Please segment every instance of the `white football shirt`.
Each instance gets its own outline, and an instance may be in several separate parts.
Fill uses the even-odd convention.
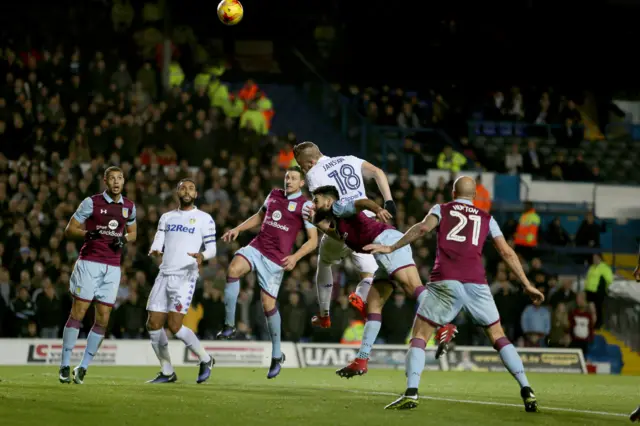
[[[319,187],[330,185],[336,187],[340,195],[340,200],[349,201],[354,201],[360,199],[366,199],[365,183],[362,174],[362,168],[363,160],[354,156],[345,156],[331,157],[323,156],[307,173],[305,179],[308,189],[312,192]]]
[[[194,207],[191,211],[175,210],[166,213],[161,216],[152,246],[150,251],[163,251],[163,257],[159,271],[169,274],[173,273],[180,274],[197,270],[198,266],[195,258],[188,256],[188,253],[199,253],[203,245],[207,248],[216,244],[216,229],[214,220],[210,215]]]

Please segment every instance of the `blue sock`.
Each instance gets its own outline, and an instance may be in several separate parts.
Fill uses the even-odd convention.
[[[70,366],[70,359],[78,337],[81,325],[80,321],[74,319],[70,316],[68,319],[63,331],[63,348],[60,367],[66,367]]]
[[[272,358],[276,359],[281,358],[282,354],[281,349],[281,316],[276,306],[274,309],[265,313],[267,323],[271,339],[272,345]]]
[[[85,351],[83,357],[81,361],[80,366],[87,369],[90,363],[98,351],[101,344],[104,338],[105,332],[105,328],[97,324],[94,324],[88,336]]]
[[[418,388],[420,383],[421,375],[425,365],[425,353],[426,343],[423,339],[413,338],[411,341],[409,350],[407,356],[406,364],[407,386],[408,389],[414,388]]]
[[[225,325],[231,326],[235,326],[236,306],[239,293],[240,289],[240,283],[238,278],[227,277],[227,281],[224,292],[225,316]]]
[[[523,363],[516,349],[506,337],[501,337],[495,341],[494,348],[498,351],[503,363],[507,369],[518,382],[521,388],[530,386],[525,373]]]
[[[382,317],[381,314],[372,313],[367,315],[367,321],[364,328],[362,342],[357,357],[363,359],[368,359],[373,346],[380,330]]]

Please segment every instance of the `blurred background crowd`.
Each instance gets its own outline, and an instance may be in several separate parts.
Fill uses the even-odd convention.
[[[125,248],[122,279],[109,333],[112,338],[145,338],[145,304],[158,270],[158,262],[147,255],[160,215],[177,206],[173,191],[178,180],[188,176],[196,179],[199,191],[198,207],[214,216],[219,236],[256,212],[271,189],[282,186],[285,169],[293,163],[293,144],[308,139],[305,111],[277,99],[281,88],[256,82],[272,62],[251,63],[226,55],[199,35],[199,24],[175,26],[167,43],[165,3],[120,0],[73,5],[70,12],[52,11],[55,31],[27,35],[15,28],[6,29],[0,43],[0,337],[59,337],[72,302],[67,288],[80,243],[65,240],[63,230],[82,198],[102,191],[102,172],[108,165],[121,165],[127,179],[125,195],[137,204],[139,240]],[[635,173],[622,158],[618,164],[600,164],[595,140],[605,143],[601,130],[583,112],[593,100],[580,90],[496,85],[468,98],[461,87],[449,84],[418,92],[368,82],[342,83],[321,100],[315,114],[330,112],[318,128],[331,128],[337,119],[347,123],[337,131],[337,141],[363,141],[339,154],[353,154],[352,147],[367,146],[367,159],[393,173],[392,191],[399,208],[394,224],[403,232],[422,218],[433,204],[449,201],[454,174],[465,169],[475,177],[482,170],[511,174],[528,173],[542,179],[584,181],[634,179]],[[490,244],[484,251],[489,281],[508,336],[520,345],[587,348],[595,329],[602,325],[604,293],[613,280],[611,268],[599,254],[573,255],[572,263],[589,266],[584,291],[576,292],[575,277],[560,277],[535,249],[538,244],[598,248],[605,224],[589,212],[574,236],[562,228],[559,219],[544,225],[534,219],[535,244],[521,243],[533,229],[522,227],[522,218],[536,218],[535,206],[529,205],[501,226],[518,253],[532,282],[546,293],[547,302],[539,307],[532,306]],[[346,300],[359,278],[349,262],[334,268],[335,288],[331,330],[311,329],[310,318],[318,312],[314,282],[316,258],[312,254],[286,276],[279,296],[285,341],[356,342],[359,319]],[[185,322],[204,339],[212,339],[223,325],[224,309],[222,298],[227,266],[237,248],[247,244],[256,233],[245,233],[234,244],[218,243],[218,256],[203,267],[198,290]],[[255,277],[249,275],[242,283],[238,312],[238,338],[269,340]],[[380,342],[405,343],[416,311],[414,301],[398,291],[385,306]],[[312,62],[329,64],[341,57],[337,42],[344,33],[339,25],[324,18],[314,25]],[[414,244],[413,252],[423,280],[427,282],[436,251],[434,234]],[[487,344],[485,336],[462,312],[457,319],[459,344]],[[343,118],[344,102],[378,131],[363,135],[363,127]],[[459,30],[455,21],[447,21],[433,37],[454,44]],[[431,186],[414,181],[414,176],[436,168],[450,173]],[[493,203],[479,178],[478,207],[491,211]],[[278,116],[294,109],[300,120],[278,121]],[[322,150],[332,134],[328,129],[317,141]],[[400,149],[387,151],[388,139],[401,140]],[[367,195],[381,202],[374,184]],[[89,328],[94,319],[88,314],[84,324]],[[611,153],[625,146],[612,143]],[[309,104],[319,99],[311,92]]]

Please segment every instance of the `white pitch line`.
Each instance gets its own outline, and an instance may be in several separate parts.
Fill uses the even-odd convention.
[[[521,408],[523,404],[504,403],[487,401],[456,399],[442,397],[426,396],[422,395],[418,398],[422,399],[438,401],[470,404],[496,406],[511,407],[517,407]],[[543,405],[539,407],[542,412],[547,410],[551,411],[568,412],[586,414],[621,417],[627,417],[629,414],[616,413],[599,411],[583,410],[567,408],[551,407]],[[340,391],[353,393],[386,396],[392,396],[399,397],[399,395],[394,393],[384,392],[362,391],[358,390],[340,389]]]

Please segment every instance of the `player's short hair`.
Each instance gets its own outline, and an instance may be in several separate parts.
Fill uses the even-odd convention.
[[[309,155],[318,156],[320,155],[320,151],[318,147],[315,143],[309,141],[305,141],[295,146],[293,150],[295,158],[299,158],[302,155]]]
[[[287,172],[294,171],[294,172],[298,172],[300,175],[302,180],[304,180],[305,176],[305,175],[300,166],[292,166],[287,168]]]
[[[337,188],[331,185],[327,185],[319,187],[311,193],[315,196],[320,195],[329,196],[337,200],[341,199],[340,198]]]
[[[193,183],[197,190],[197,185],[194,179],[190,178],[182,178],[178,183],[176,187],[176,189],[180,188],[181,185],[186,182],[190,182]]]
[[[105,170],[103,175],[104,179],[107,179],[110,173],[122,173],[123,175],[123,170],[120,168],[116,166],[110,166]]]

